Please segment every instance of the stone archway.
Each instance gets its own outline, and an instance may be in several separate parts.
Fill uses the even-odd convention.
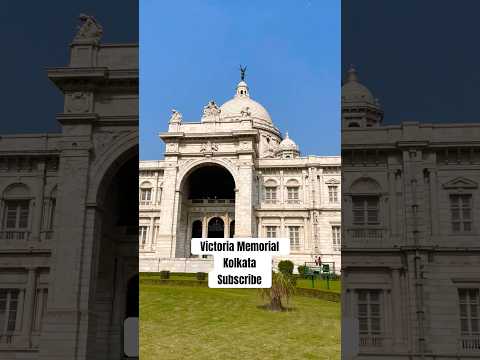
[[[177,223],[175,257],[180,258],[191,257],[190,247],[191,237],[206,237],[211,235],[209,229],[211,225],[211,219],[216,218],[216,224],[222,221],[222,231],[215,231],[215,237],[228,237],[230,223],[235,217],[236,182],[233,175],[230,170],[216,162],[203,162],[185,172],[180,183],[178,219]],[[197,224],[195,230],[193,224]],[[201,222],[201,229],[198,227]]]
[[[123,357],[123,322],[127,317],[138,316],[138,192],[130,190],[138,185],[138,153],[127,158],[122,156],[124,160],[122,164],[114,163],[115,169],[106,173],[108,176],[102,184],[102,189],[98,193],[98,200],[102,205],[103,210],[96,219],[99,232],[96,237],[97,247],[95,263],[97,267],[92,272],[93,281],[90,287],[90,313],[94,315],[96,320],[89,325],[89,333],[93,335],[87,345],[89,354],[98,353],[110,354],[108,359],[117,359]]]

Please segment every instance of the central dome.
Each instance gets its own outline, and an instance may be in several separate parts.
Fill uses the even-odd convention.
[[[346,80],[342,87],[342,101],[345,103],[367,103],[375,105],[377,104],[377,100],[374,97],[370,90],[358,81],[356,70],[352,66],[348,71]]]
[[[220,108],[221,119],[240,118],[243,116],[249,116],[253,118],[273,124],[270,116],[266,109],[260,104],[249,97],[248,86],[243,80],[237,86],[236,96],[224,103]]]

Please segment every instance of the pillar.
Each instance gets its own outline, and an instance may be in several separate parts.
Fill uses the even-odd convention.
[[[392,336],[394,349],[400,350],[400,346],[402,342],[402,316],[401,295],[402,293],[400,287],[400,269],[394,268],[392,271],[392,304],[393,324],[392,328],[393,330]]]
[[[40,241],[40,235],[42,223],[42,218],[44,198],[45,178],[45,162],[41,161],[38,165],[38,170],[40,174],[39,179],[37,183],[37,189],[36,193],[35,206],[33,210],[32,229],[32,235],[30,239],[34,241]]]
[[[30,338],[32,329],[34,309],[35,302],[36,282],[36,267],[28,267],[27,270],[27,285],[25,290],[24,305],[23,321],[22,330],[22,336],[23,342],[29,343]]]
[[[236,219],[235,223],[236,229],[236,237],[252,237],[254,232],[253,228],[254,220],[252,199],[253,201],[253,166],[250,164],[240,165],[238,172],[237,183],[236,185],[238,190],[236,194],[235,213]]]

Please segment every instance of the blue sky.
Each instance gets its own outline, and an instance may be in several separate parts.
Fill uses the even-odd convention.
[[[220,105],[232,97],[239,79],[239,64],[248,65],[246,80],[249,86],[251,97],[265,106],[277,126],[283,133],[287,132],[299,144],[302,154],[335,155],[340,154],[340,88],[341,82],[340,65],[340,0],[334,0],[287,0],[247,2],[212,0],[193,0],[171,1],[141,0],[140,8],[140,159],[162,159],[164,150],[163,142],[158,138],[158,132],[166,131],[172,107],[181,112],[185,121],[199,121],[204,105],[213,98]]]

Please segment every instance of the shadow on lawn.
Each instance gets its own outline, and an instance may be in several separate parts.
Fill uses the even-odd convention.
[[[297,308],[288,306],[284,306],[282,305],[281,309],[275,308],[272,307],[271,304],[265,304],[263,305],[257,305],[257,308],[265,311],[274,312],[294,312],[298,310]]]

